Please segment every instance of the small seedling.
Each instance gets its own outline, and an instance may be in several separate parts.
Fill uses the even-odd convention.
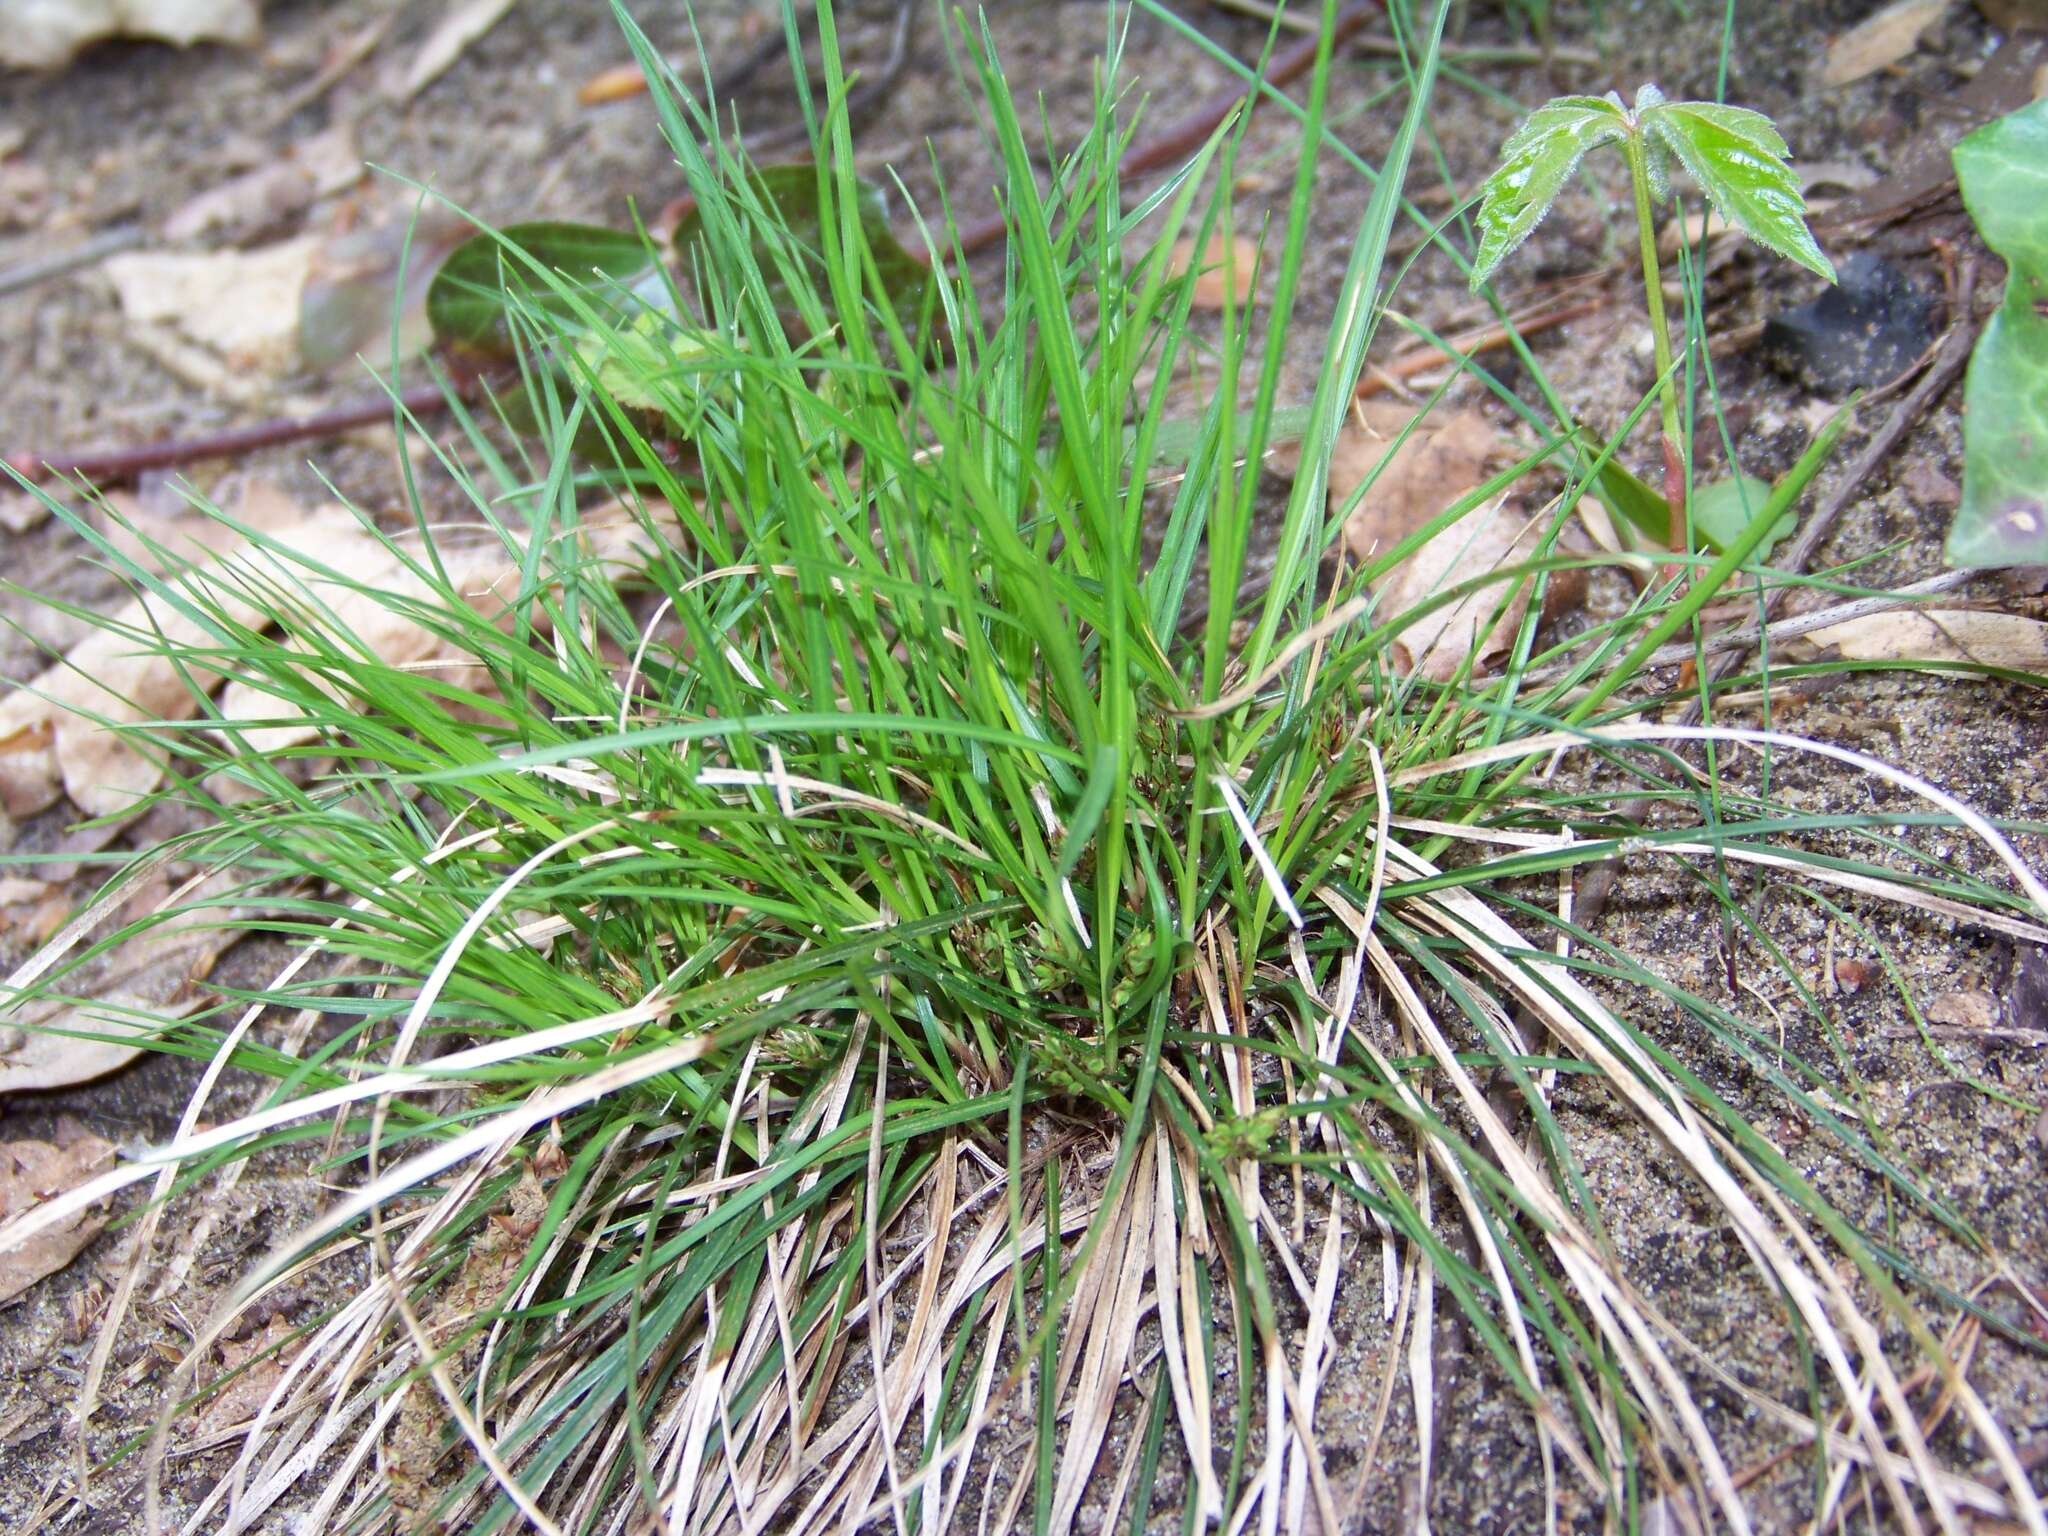
[[[1638,225],[1644,286],[1658,373],[1671,548],[1682,547],[1687,462],[1657,253],[1655,207],[1669,199],[1669,163],[1674,156],[1693,178],[1724,222],[1833,282],[1836,274],[1807,227],[1799,183],[1787,163],[1788,145],[1768,118],[1752,110],[1715,103],[1667,101],[1654,85],[1645,84],[1631,109],[1616,95],[1559,97],[1536,110],[1503,144],[1501,163],[1483,186],[1479,214],[1480,245],[1472,270],[1473,287],[1483,285],[1536,228],[1588,153],[1604,144],[1618,144],[1629,164]]]

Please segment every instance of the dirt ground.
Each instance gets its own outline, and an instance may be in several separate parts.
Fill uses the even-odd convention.
[[[122,227],[150,250],[197,195],[343,124],[360,159],[423,183],[491,222],[560,218],[615,222],[668,201],[676,180],[643,96],[585,106],[577,88],[630,57],[600,0],[525,0],[406,105],[387,98],[442,7],[396,0],[279,0],[256,50],[110,45],[47,77],[0,76],[0,206],[0,275]],[[124,316],[103,267],[90,266],[0,295],[0,452],[136,443],[364,397],[370,380],[354,361],[272,380],[209,379]],[[1874,951],[1801,897],[1757,891],[1752,905],[1803,976],[1824,990],[1837,1045],[1870,1089],[1876,1121],[2030,1284],[2048,1282],[2048,1152],[2029,1115],[1956,1085],[1930,1057],[1883,978],[1852,994],[1828,989],[1828,959]],[[1740,7],[1727,94],[1776,116],[1802,160],[1827,166],[1834,200],[1884,188],[1992,54],[2001,34],[1961,0],[1898,68],[1825,92],[1815,76],[1827,39],[1875,8],[1866,0]],[[1754,1386],[1786,1392],[1797,1368],[1777,1309],[1662,1152],[1598,1096],[1565,1088],[1561,1109],[1634,1276],[1695,1341]],[[2014,840],[2037,869],[2048,868],[2048,701],[2021,687],[1928,676],[1856,679],[1804,702],[1795,728],[1884,758],[2021,827]],[[67,1497],[77,1453],[70,1404],[125,1244],[117,1231],[0,1313],[0,1531],[138,1532],[140,1513],[124,1465],[99,1475],[86,1506]],[[1713,94],[1721,7],[1694,0],[1687,19],[1667,0],[1554,6],[1567,56],[1550,65],[1474,57],[1446,82],[1410,190],[1440,214],[1440,167],[1463,193],[1484,173],[1514,113],[1556,92],[1659,83],[1669,96]],[[1581,419],[1612,429],[1649,383],[1650,355],[1616,214],[1624,189],[1600,175],[1568,195],[1514,269],[1507,291],[1594,273],[1595,309],[1535,342],[1543,366]],[[278,1153],[254,1165],[216,1220],[181,1289],[144,1300],[121,1337],[88,1451],[103,1458],[149,1426],[183,1339],[239,1270],[320,1203],[303,1163]],[[1438,1532],[1538,1530],[1544,1501],[1526,1416],[1471,1338],[1448,1322],[1438,1332],[1437,1474],[1426,1514]],[[936,162],[962,208],[988,208],[992,157],[942,36],[939,7],[916,0],[891,86],[857,124],[864,169],[899,172],[912,200],[929,200]],[[1319,1415],[1331,1476],[1356,1531],[1414,1529],[1415,1429],[1400,1391],[1378,1466],[1358,1465],[1389,1357],[1373,1252],[1362,1248],[1340,1298],[1340,1359]],[[1796,459],[1829,397],[1776,371],[1753,344],[1756,322],[1819,289],[1817,280],[1743,249],[1708,275],[1719,387],[1745,468],[1769,477]],[[1960,474],[1960,390],[1936,402],[1859,496],[1817,565],[1868,557],[1859,581],[1892,586],[1935,573]],[[1599,933],[1765,1030],[1790,1020],[1785,1046],[1812,1062],[1835,1059],[1765,963],[1745,967],[1763,993],[1731,995],[1695,883],[1642,859],[1629,866]],[[157,1057],[87,1087],[0,1099],[0,1142],[49,1135],[72,1120],[131,1150],[170,1134],[199,1066]],[[1100,4],[1014,1],[989,8],[1009,80],[1042,99],[1055,135],[1086,112],[1104,30]],[[394,436],[382,427],[189,472],[226,499],[240,475],[263,474],[311,506],[325,494],[311,463],[362,506],[400,506]],[[2004,995],[2027,956],[1981,932],[1859,906],[1919,1002],[1968,989]],[[1674,1013],[1667,1045],[1763,1126],[1851,1218],[1883,1220],[1878,1187],[1780,1114],[1757,1075]],[[251,212],[181,242],[193,251],[392,226],[410,207],[408,188],[375,175],[301,207]],[[1368,188],[1328,158],[1293,365],[1304,396]],[[2048,1358],[1987,1336],[1971,1376],[2048,1489]],[[0,535],[0,568],[17,586],[90,607],[114,591],[60,524]],[[1945,290],[1938,236],[1967,264],[1967,224],[1940,203],[1914,222],[1820,230],[1835,255],[1867,242],[1933,295]],[[1227,76],[1155,20],[1130,22],[1129,72],[1163,121]],[[1343,140],[1375,162],[1395,128],[1386,59],[1347,53],[1334,109]],[[1816,759],[1779,758],[1770,771],[1779,794],[1820,810],[1906,809],[1904,800]],[[2048,1097],[2048,1053],[2026,1040],[1945,1039],[1956,1065],[2036,1104]],[[0,674],[21,679],[81,624],[1,593]],[[1293,164],[1289,126],[1270,110],[1255,121],[1240,188],[1246,208],[1281,206]],[[721,71],[770,36],[768,0],[698,4],[703,54]],[[1459,276],[1433,255],[1420,260],[1392,302],[1419,321],[1449,330],[1474,316]],[[1940,1282],[1968,1291],[1994,1266],[1901,1211],[1892,1240]],[[1795,1459],[1758,1477],[1747,1492],[1760,1531],[1797,1530],[1811,1512],[1810,1468]],[[857,68],[887,72],[900,11],[892,0],[848,0],[842,21]],[[1760,1465],[1780,1442],[1731,1395],[1702,1390],[1731,1467]],[[772,64],[733,89],[743,131],[768,137],[792,122],[786,72]],[[1175,8],[1242,59],[1256,56],[1261,24],[1203,0]],[[224,1454],[196,1442],[172,1462],[173,1515],[224,1471]],[[641,22],[690,74],[698,56],[678,3],[640,5]],[[1458,5],[1464,46],[1527,42],[1497,4]],[[389,20],[378,43],[318,94],[302,90],[347,43]],[[1988,876],[1981,849],[1958,835],[1917,829],[1906,836]],[[1965,593],[2042,616],[2026,585],[1984,578]],[[1169,1452],[1158,1489],[1159,1529],[1177,1529],[1183,1473]],[[276,955],[247,945],[223,963],[227,980],[256,978]],[[64,825],[56,814],[18,829],[17,852],[53,846]],[[1943,1453],[1971,1465],[1982,1451],[1949,1429]],[[1887,1517],[1855,1509],[1848,1530],[1888,1530]],[[1882,413],[1852,434],[1821,492]],[[1985,1303],[2017,1321],[2008,1292]],[[252,1093],[233,1084],[217,1114]]]

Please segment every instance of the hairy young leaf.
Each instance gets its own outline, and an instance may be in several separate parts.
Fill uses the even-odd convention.
[[[1507,257],[1534,231],[1588,152],[1599,145],[1624,138],[1628,130],[1626,117],[1615,101],[1587,96],[1558,97],[1533,113],[1503,144],[1501,165],[1485,182],[1477,220],[1481,238],[1470,281],[1475,289],[1486,282]]]
[[[1975,346],[1965,385],[1963,498],[1947,542],[1946,560],[1961,567],[2048,563],[2048,101],[2038,101],[1967,136],[1954,148],[1953,157],[1964,202],[1986,243],[2009,264],[2005,298]]]
[[[514,343],[507,315],[513,293],[535,307],[566,320],[573,315],[572,296],[607,304],[654,264],[646,242],[640,235],[572,223],[534,222],[474,236],[452,251],[433,279],[426,298],[427,316],[436,340],[509,355]],[[515,252],[521,252],[559,275],[560,289],[541,280]]]
[[[1644,135],[1668,148],[1705,192],[1716,213],[1766,247],[1832,281],[1835,270],[1816,243],[1805,221],[1806,208],[1798,180],[1786,162],[1788,146],[1769,119],[1751,110],[1714,103],[1658,101],[1644,106],[1639,100],[1639,121]]]

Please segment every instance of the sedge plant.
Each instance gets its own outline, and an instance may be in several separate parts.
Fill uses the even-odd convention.
[[[209,877],[203,894],[45,960],[22,996],[59,994],[85,961],[173,918],[278,936],[295,954],[280,976],[186,1019],[149,1021],[149,1044],[212,1064],[176,1138],[0,1231],[17,1242],[121,1186],[156,1179],[136,1247],[256,1151],[297,1151],[339,1192],[203,1322],[152,1435],[92,1439],[101,1466],[142,1459],[152,1529],[246,1531],[281,1513],[329,1531],[1036,1530],[1341,1528],[1318,1419],[1341,1330],[1378,1329],[1408,1371],[1425,1501],[1431,1463],[1430,1317],[1454,1308],[1498,1388],[1522,1404],[1547,1510],[1605,1508],[1620,1525],[1681,1490],[1735,1530],[1750,1518],[1716,1430],[1727,1402],[1779,1426],[1829,1500],[1850,1472],[1953,1529],[1967,1505],[2048,1530],[2013,1448],[1928,1314],[2004,1324],[1827,1198],[1754,1123],[1752,1097],[1813,1123],[1863,1185],[1964,1251],[2000,1257],[1854,1101],[1854,1060],[1802,1058],[1733,1004],[1686,991],[1572,917],[1554,882],[1622,850],[1690,877],[1710,865],[2041,940],[2048,894],[2002,830],[1935,787],[1848,751],[1744,726],[1674,727],[1628,699],[1687,614],[1646,606],[1556,643],[1525,618],[1506,672],[1432,690],[1387,670],[1405,616],[1376,613],[1367,583],[1421,540],[1332,578],[1326,462],[1389,286],[1385,254],[1435,81],[1445,6],[1412,31],[1402,120],[1363,205],[1294,482],[1274,510],[1260,466],[1282,414],[1281,361],[1305,268],[1332,73],[1327,46],[1306,89],[1301,166],[1271,236],[1268,301],[1226,303],[1191,417],[1192,291],[1170,253],[1227,225],[1240,118],[1153,189],[1123,186],[1117,12],[1092,117],[1043,170],[990,34],[962,32],[1005,179],[1006,249],[993,271],[957,261],[950,204],[915,211],[925,274],[906,288],[855,174],[833,6],[824,3],[808,211],[723,138],[709,84],[692,90],[620,11],[696,210],[684,248],[628,267],[548,261],[499,231],[487,294],[523,365],[513,434],[470,416],[437,462],[464,515],[377,536],[396,574],[373,580],[255,529],[234,563],[123,567],[203,638],[132,637],[191,679],[195,716],[124,728],[162,759],[200,826],[111,883],[109,909],[173,855]],[[1726,1278],[1776,1318],[1798,1378],[1759,1386],[1705,1355],[1629,1271],[1574,1126],[1617,1112],[1749,1261]],[[217,1483],[171,1507],[156,1472],[210,1343],[277,1284],[327,1276],[326,1298],[275,1345],[276,1380]],[[1728,739],[1828,759],[1920,807],[1822,817],[1733,778],[1701,790],[1686,749]],[[1926,1441],[1893,1336],[1942,1381],[1990,1468],[1955,1467]],[[1578,491],[1599,472],[1564,421],[1532,458],[1445,510],[1432,532],[1559,460]],[[1752,912],[1700,876],[1805,1017],[1825,1018]],[[272,1085],[256,1109],[208,1126],[207,1093],[231,1064]],[[1982,866],[1937,860],[1899,828],[1966,832]],[[1573,558],[1550,553],[1445,593],[1527,586]],[[1705,1038],[1743,1080],[1716,1087],[1669,1037]],[[1528,775],[1556,754],[1600,757],[1607,783]],[[421,642],[403,661],[366,642],[368,612]],[[1652,798],[1658,825],[1615,825],[1616,794]],[[1264,543],[1274,576],[1256,596],[1242,582]],[[502,604],[477,603],[480,550]]]

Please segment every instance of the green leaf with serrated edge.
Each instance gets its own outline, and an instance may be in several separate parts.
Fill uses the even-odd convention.
[[[437,341],[508,355],[513,345],[508,313],[514,293],[522,302],[565,321],[574,317],[576,301],[615,308],[622,291],[655,264],[644,237],[595,226],[537,221],[475,235],[451,252],[435,275],[426,297],[426,314]],[[542,279],[519,253],[557,274],[559,287]]]
[[[1590,96],[1559,97],[1534,112],[1502,145],[1502,163],[1484,183],[1477,220],[1481,239],[1470,277],[1474,290],[1485,283],[1506,258],[1534,231],[1588,152],[1601,144],[1622,139],[1628,131],[1626,117],[1615,102]]]
[[[1798,179],[1786,162],[1787,145],[1768,118],[1747,109],[1712,103],[1660,101],[1639,111],[1641,129],[1667,147],[1692,176],[1724,222],[1741,229],[1764,246],[1834,282],[1835,270],[1816,243],[1806,223],[1806,208]]]
[[[2004,301],[1975,345],[1965,385],[1963,496],[1944,551],[1949,565],[1976,567],[2048,563],[2048,100],[2038,101],[1965,137],[1952,154],[1964,202],[1986,243],[2009,264]]]
[[[1696,486],[1689,507],[1694,532],[1699,541],[1717,553],[1724,552],[1744,531],[1771,495],[1772,485],[1756,476],[1741,475]],[[1758,563],[1766,559],[1774,546],[1796,528],[1796,515],[1788,511],[1765,535],[1754,556]]]
[[[753,191],[775,212],[783,231],[760,227],[752,233],[756,262],[776,312],[787,323],[798,319],[798,307],[781,264],[775,258],[771,245],[782,240],[784,258],[794,258],[819,293],[827,291],[828,281],[821,253],[823,240],[817,169],[808,163],[763,167],[750,174]],[[858,221],[885,292],[906,326],[915,320],[930,271],[895,239],[882,189],[862,179],[856,183]],[[701,211],[693,205],[678,222],[672,240],[685,270],[703,280]]]

